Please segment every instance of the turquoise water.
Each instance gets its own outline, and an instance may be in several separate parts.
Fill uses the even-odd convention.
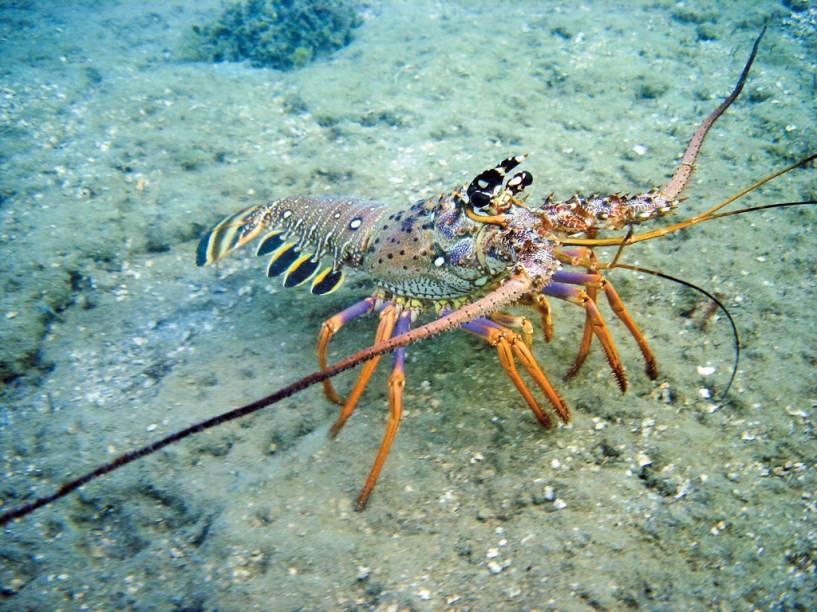
[[[371,279],[351,277],[340,291],[321,299],[269,282],[251,252],[210,270],[194,267],[195,241],[208,225],[243,206],[292,193],[351,194],[404,206],[457,185],[509,155],[528,152],[534,195],[646,190],[667,180],[696,125],[730,90],[764,21],[769,28],[744,93],[709,135],[679,218],[702,210],[817,148],[815,8],[801,3],[371,2],[350,46],[294,72],[187,61],[184,33],[219,14],[220,2],[5,2],[0,7],[0,216],[2,413],[3,508],[43,494],[116,454],[263,395],[315,369],[314,341],[322,320],[371,292]],[[549,346],[537,335],[535,353],[575,413],[573,425],[542,432],[500,368],[494,352],[460,333],[412,347],[407,364],[406,413],[397,441],[366,513],[351,508],[376,452],[386,414],[385,367],[337,441],[326,439],[336,409],[314,388],[265,412],[189,440],[105,478],[5,529],[0,546],[0,606],[9,609],[399,609],[774,608],[815,608],[815,455],[815,210],[792,208],[726,219],[626,249],[623,260],[679,276],[715,292],[735,316],[743,347],[738,376],[724,407],[707,398],[722,391],[734,358],[732,336],[722,314],[707,320],[708,300],[685,288],[621,270],[610,276],[659,357],[660,379],[649,382],[625,328],[611,321],[632,386],[621,396],[597,347],[577,379],[562,382],[581,338],[582,314],[575,307],[555,305],[555,338]],[[754,205],[816,198],[814,167],[780,177],[746,202]],[[370,343],[375,320],[353,323],[332,342],[336,359]]]

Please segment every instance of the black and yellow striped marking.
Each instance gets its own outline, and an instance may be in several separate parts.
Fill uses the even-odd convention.
[[[296,287],[308,281],[315,273],[320,265],[320,260],[312,260],[313,254],[309,253],[300,255],[289,267],[284,277],[283,284],[286,288]]]
[[[273,277],[279,275],[289,268],[298,257],[298,252],[295,248],[295,244],[291,243],[283,243],[273,254],[269,262],[266,273],[268,277]]]
[[[331,293],[340,287],[344,279],[344,275],[342,270],[334,271],[330,266],[321,271],[314,279],[311,286],[311,292],[316,295],[325,295]]]
[[[255,255],[260,256],[268,254],[274,251],[282,245],[284,241],[282,231],[273,231],[265,236],[259,244]]]
[[[197,247],[196,260],[196,265],[200,266],[212,264],[239,247],[253,239],[263,229],[259,226],[247,233],[243,232],[247,219],[258,207],[254,206],[238,212],[224,219],[216,225],[202,237]]]

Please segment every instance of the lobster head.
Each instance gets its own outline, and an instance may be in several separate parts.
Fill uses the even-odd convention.
[[[477,175],[457,199],[465,216],[476,225],[489,226],[492,230],[478,233],[483,238],[477,240],[478,251],[490,251],[501,259],[513,264],[515,270],[524,269],[537,285],[547,282],[559,265],[553,255],[558,243],[551,231],[551,224],[541,209],[528,207],[522,193],[533,181],[533,176],[527,171],[518,172],[506,181],[510,172],[526,159],[527,155],[518,155],[504,160],[496,166]]]

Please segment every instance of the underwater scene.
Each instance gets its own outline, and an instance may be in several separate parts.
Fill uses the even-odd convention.
[[[214,225],[240,211],[289,196],[351,196],[388,205],[390,215],[461,188],[503,160],[525,154],[525,193],[510,199],[519,210],[580,195],[637,194],[668,184],[696,128],[733,90],[762,30],[766,29],[741,95],[711,127],[677,209],[633,227],[634,236],[697,216],[817,151],[817,4],[808,0],[680,1],[286,0],[4,0],[0,13],[0,513],[31,502],[126,452],[259,398],[319,370],[315,344],[324,321],[373,294],[386,278],[345,267],[343,277],[315,269],[294,289],[265,275],[271,256],[255,257],[256,242],[206,267],[199,241]],[[263,410],[173,443],[2,527],[0,538],[0,610],[606,610],[639,609],[809,610],[817,607],[817,169],[812,161],[751,190],[721,210],[767,207],[707,221],[621,247],[628,227],[557,238],[618,238],[593,249],[608,279],[656,356],[657,376],[648,376],[639,343],[598,287],[591,287],[629,382],[624,394],[590,325],[590,351],[582,367],[568,378],[584,340],[586,309],[551,296],[552,339],[543,334],[544,305],[519,304],[502,311],[532,325],[531,352],[572,414],[572,421],[542,428],[489,342],[455,329],[406,348],[402,424],[364,512],[354,505],[378,453],[389,413],[391,356],[385,356],[342,432],[329,436],[339,410],[317,383]],[[379,317],[371,313],[349,321],[328,344],[330,364],[373,344]],[[352,389],[360,366],[332,379],[343,397]],[[544,393],[517,364],[542,410],[555,415]],[[475,222],[502,229],[474,207]],[[438,316],[427,307],[414,328]],[[447,266],[450,251],[432,253]]]

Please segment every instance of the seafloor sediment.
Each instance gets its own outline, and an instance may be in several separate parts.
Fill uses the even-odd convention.
[[[351,45],[293,72],[187,61],[185,31],[219,14],[220,2],[5,2],[0,9],[0,370],[4,383],[0,408],[1,510],[42,494],[120,452],[267,393],[315,369],[314,340],[322,320],[370,292],[370,279],[352,276],[340,291],[321,299],[266,279],[252,254],[231,258],[215,269],[194,268],[195,240],[209,224],[246,205],[291,193],[354,194],[403,206],[461,184],[508,155],[528,152],[534,195],[645,190],[667,180],[696,124],[729,92],[763,23],[769,26],[744,94],[714,127],[677,218],[702,210],[817,148],[815,9],[804,2],[776,2],[401,2],[369,3]],[[639,353],[622,325],[611,321],[632,385],[621,396],[597,347],[577,378],[562,382],[581,339],[582,312],[571,305],[556,305],[554,342],[536,338],[535,351],[575,413],[571,426],[542,431],[500,368],[494,352],[465,334],[448,334],[409,350],[406,412],[400,433],[366,513],[351,509],[381,438],[386,411],[385,367],[337,441],[326,439],[336,410],[316,387],[252,417],[170,447],[4,529],[0,543],[0,607],[7,609],[427,609],[815,608],[817,347],[815,235],[816,210],[803,206],[729,218],[626,249],[623,260],[680,277],[714,292],[730,310],[741,334],[741,366],[725,403],[717,404],[735,358],[727,321],[698,292],[645,275],[618,270],[611,277],[657,353],[661,375],[654,383],[644,376]],[[741,205],[815,199],[817,182],[813,166],[778,179]],[[370,343],[373,319],[353,323],[332,342],[336,359]]]

